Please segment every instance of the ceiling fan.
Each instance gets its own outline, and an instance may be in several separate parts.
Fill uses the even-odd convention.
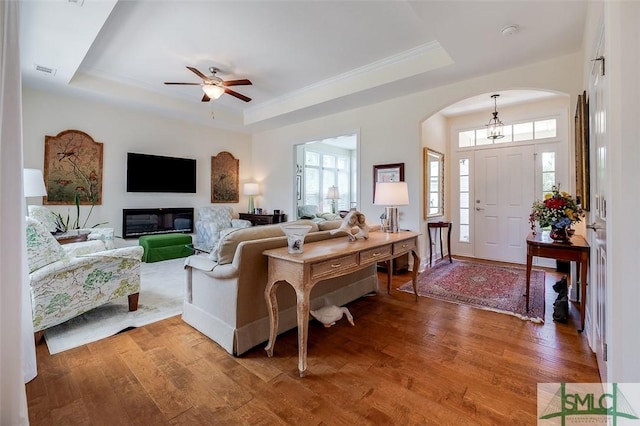
[[[201,86],[204,93],[202,100],[202,102],[207,102],[213,99],[217,99],[224,93],[228,94],[246,102],[251,101],[251,98],[229,89],[228,86],[251,85],[251,81],[247,79],[231,80],[223,80],[215,74],[221,70],[215,67],[209,67],[210,76],[206,76],[196,68],[187,66],[185,67],[197,75],[202,79],[202,83],[174,82],[165,82],[166,85],[196,85]]]

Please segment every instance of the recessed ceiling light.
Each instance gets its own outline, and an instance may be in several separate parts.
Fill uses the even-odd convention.
[[[47,74],[53,76],[56,74],[57,70],[52,68],[36,64],[34,64],[34,69],[39,72]]]
[[[519,32],[519,27],[516,25],[508,25],[501,30],[502,35],[505,37],[507,37]]]

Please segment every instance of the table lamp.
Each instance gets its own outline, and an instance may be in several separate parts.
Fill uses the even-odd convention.
[[[33,197],[46,196],[47,192],[45,185],[42,171],[38,169],[29,169],[25,168],[23,171],[23,194],[25,198],[29,197]]]
[[[388,232],[395,233],[399,232],[398,214],[398,210],[396,206],[405,205],[409,205],[408,188],[406,182],[376,182],[375,192],[374,205],[382,205],[386,206],[384,215],[385,221],[383,224],[383,231]]]
[[[326,198],[327,199],[331,200],[332,212],[334,215],[336,212],[336,200],[340,199],[338,187],[334,185],[333,185],[328,188],[328,190]]]
[[[243,191],[244,195],[249,195],[248,213],[254,213],[254,196],[259,194],[259,185],[256,183],[245,183],[243,187]]]

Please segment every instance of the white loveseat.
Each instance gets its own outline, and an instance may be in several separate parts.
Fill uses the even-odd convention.
[[[232,355],[240,355],[255,346],[267,341],[269,337],[269,317],[264,295],[267,278],[268,266],[267,258],[262,254],[263,250],[286,246],[287,240],[279,225],[268,225],[233,230],[220,239],[218,247],[218,262],[213,261],[205,255],[195,255],[184,260],[187,273],[187,285],[182,319],[216,342]],[[315,309],[327,305],[343,305],[360,297],[377,291],[378,283],[375,263],[371,267],[345,276],[324,281],[314,287],[311,294],[310,308]],[[278,286],[277,293],[280,315],[278,333],[297,327],[295,291],[287,284]],[[344,233],[331,235],[329,230],[339,227],[341,221],[328,221],[318,224],[308,220],[295,221],[312,226],[311,232],[306,235],[305,243],[335,238],[347,238]]]

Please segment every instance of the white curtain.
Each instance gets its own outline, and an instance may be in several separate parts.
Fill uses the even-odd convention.
[[[14,1],[0,1],[0,99],[0,346],[0,425],[29,425],[24,383],[36,376],[36,364],[26,259],[25,222],[24,218],[26,205],[23,197],[22,174],[23,165],[22,144],[21,86],[19,44],[20,2]]]

